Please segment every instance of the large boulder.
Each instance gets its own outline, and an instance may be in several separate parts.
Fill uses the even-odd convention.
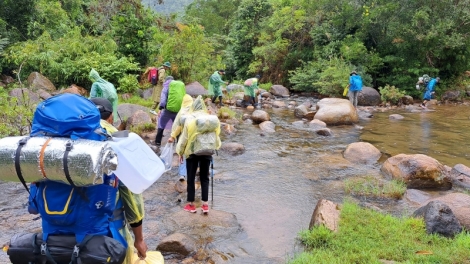
[[[384,163],[381,168],[382,173],[387,177],[403,181],[407,186],[408,188],[421,189],[437,189],[446,190],[451,189],[452,185],[451,180],[444,166],[433,158],[422,154],[407,155],[405,154],[398,154],[398,155],[388,158]]]
[[[275,124],[271,121],[265,121],[261,123],[260,122],[259,126],[262,131],[268,133],[274,133],[275,131]]]
[[[208,93],[208,91],[204,88],[205,87],[198,82],[196,81],[186,85],[186,93],[192,96],[207,95]]]
[[[78,86],[74,84],[71,85],[65,89],[61,90],[61,93],[70,93],[79,95],[84,96],[86,96],[88,92],[87,91],[85,88]]]
[[[358,105],[365,106],[375,106],[380,104],[381,102],[381,97],[379,92],[373,88],[369,87],[363,87],[361,92],[358,95]]]
[[[139,110],[132,114],[132,116],[127,119],[126,124],[126,130],[131,130],[131,128],[140,127],[141,127],[146,124],[152,123],[152,121],[148,113],[141,110]]]
[[[450,173],[450,177],[452,178],[453,185],[454,184],[459,186],[470,190],[470,168],[462,164],[457,164],[451,169]]]
[[[36,104],[40,102],[41,101],[40,98],[37,93],[33,92],[26,88],[14,88],[9,92],[9,96],[17,98],[17,102],[22,103],[27,99],[29,104]]]
[[[425,206],[420,208],[413,213],[413,217],[423,217],[425,222],[427,234],[438,234],[442,235],[446,237],[452,237],[462,231],[462,227],[454,214],[449,206],[444,203],[440,201],[431,201]]]
[[[349,144],[343,154],[344,158],[348,160],[353,163],[364,164],[373,164],[377,162],[381,157],[381,153],[376,147],[369,143],[365,142],[357,142]]]
[[[289,90],[285,87],[281,85],[273,85],[270,90],[270,93],[275,96],[284,97],[288,97],[290,95]]]
[[[320,120],[324,122],[328,125],[335,125],[352,124],[358,122],[358,115],[356,110],[349,100],[337,98],[324,98],[319,101],[316,106],[317,110],[314,119]]]
[[[441,100],[444,101],[458,101],[460,96],[460,91],[447,91],[442,95]]]
[[[439,197],[430,199],[429,201],[440,201],[444,203],[449,206],[453,213],[457,218],[460,224],[468,230],[470,230],[470,195],[462,193],[452,193]]]
[[[57,90],[53,83],[48,79],[44,76],[38,72],[32,72],[29,76],[27,80],[29,87],[34,90],[41,89],[51,92],[53,92]]]

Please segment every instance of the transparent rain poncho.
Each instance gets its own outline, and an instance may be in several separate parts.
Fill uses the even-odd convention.
[[[189,114],[185,116],[183,131],[176,147],[176,151],[180,156],[183,155],[188,158],[191,154],[196,154],[207,149],[217,150],[221,147],[220,132],[220,122],[217,117],[209,114],[201,96],[198,96],[194,101],[190,109]]]

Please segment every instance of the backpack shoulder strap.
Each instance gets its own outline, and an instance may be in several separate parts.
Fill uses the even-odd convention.
[[[24,178],[21,171],[20,162],[21,149],[25,146],[30,137],[23,137],[18,143],[18,147],[15,154],[15,169],[18,177],[21,182],[27,191],[30,193],[29,188],[28,188]]]

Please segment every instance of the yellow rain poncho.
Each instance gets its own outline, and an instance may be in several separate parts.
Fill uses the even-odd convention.
[[[184,124],[184,120],[180,117],[189,113],[191,106],[193,103],[193,99],[190,95],[186,94],[185,93],[182,103],[181,108],[176,117],[173,123],[171,133],[171,137],[175,138],[176,139],[180,134],[182,130]]]
[[[90,94],[90,98],[94,98],[96,97],[108,99],[112,104],[113,108],[113,113],[114,123],[118,120],[117,108],[118,104],[118,97],[116,89],[113,84],[101,78],[97,71],[94,69],[92,69],[89,74],[89,78],[93,83],[91,87]]]
[[[189,113],[185,116],[185,120],[182,133],[176,146],[176,152],[178,155],[187,157],[201,150],[201,145],[198,145],[198,137],[204,137],[203,142],[208,142],[212,144],[215,150],[219,149],[221,145],[220,134],[220,123],[216,116],[211,116],[208,112],[203,100],[201,96],[198,96],[194,101],[190,108]]]
[[[139,223],[144,217],[144,203],[143,199],[142,194],[135,194],[130,191],[121,181],[118,188],[118,194],[115,200],[121,199],[123,204],[126,222],[129,224]],[[128,244],[127,252],[126,257],[124,264],[131,264],[132,259],[131,259],[134,253],[134,242],[129,230],[127,226],[120,230],[121,235],[125,238]],[[100,120],[101,125],[107,132],[110,135],[118,131],[116,128],[104,120]],[[115,175],[118,177],[120,175]]]

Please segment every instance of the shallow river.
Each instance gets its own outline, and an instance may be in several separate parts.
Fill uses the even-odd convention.
[[[347,164],[342,157],[342,151],[352,142],[363,141],[371,143],[382,152],[384,157],[401,153],[410,154],[422,153],[428,155],[449,166],[459,163],[470,166],[470,158],[466,147],[470,139],[468,106],[431,107],[434,111],[424,111],[418,110],[411,112],[404,109],[380,113],[375,111],[371,120],[360,120],[358,126],[344,126],[330,127],[334,135],[330,137],[318,136],[306,126],[302,127],[293,126],[292,122],[300,120],[293,116],[293,110],[269,110],[272,120],[276,125],[276,133],[262,135],[258,126],[251,124],[239,124],[237,133],[233,136],[224,138],[224,142],[237,142],[245,145],[246,153],[235,157],[224,155],[215,158],[215,168],[221,179],[215,184],[213,208],[235,214],[254,246],[260,246],[260,256],[266,257],[266,263],[278,262],[283,263],[303,249],[296,240],[297,232],[308,227],[314,208],[318,200],[323,198],[342,203],[345,195],[342,186],[342,181],[346,178],[354,176],[378,175],[380,164],[369,166]],[[386,211],[399,215],[411,211],[399,201],[373,201],[367,201]],[[388,115],[397,113],[404,116],[404,120],[390,120]]]

